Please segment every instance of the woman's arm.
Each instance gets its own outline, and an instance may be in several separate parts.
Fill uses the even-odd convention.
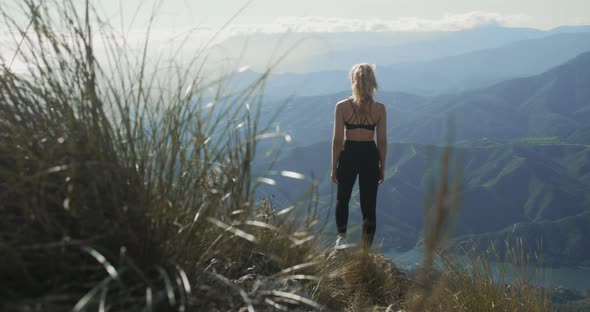
[[[380,166],[380,174],[379,183],[382,183],[384,181],[385,165],[386,158],[387,152],[387,116],[384,104],[382,107],[383,111],[379,120],[377,124],[377,145],[379,154]]]
[[[343,122],[341,105],[337,104],[335,109],[334,116],[334,127],[332,143],[332,171],[331,175],[333,183],[337,183],[337,179],[336,170],[339,156],[343,146],[344,134],[344,126]]]

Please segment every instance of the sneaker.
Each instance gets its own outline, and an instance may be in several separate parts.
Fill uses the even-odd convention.
[[[335,244],[335,249],[336,251],[341,250],[345,250],[349,247],[351,247],[351,245],[347,244],[346,238],[341,236],[338,236],[338,237]]]

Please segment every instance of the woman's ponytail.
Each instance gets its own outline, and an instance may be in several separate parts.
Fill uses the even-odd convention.
[[[353,99],[355,104],[362,108],[362,111],[366,111],[367,106],[374,102],[373,97],[374,92],[378,87],[378,86],[375,74],[375,65],[365,63],[361,63],[353,66],[350,71],[349,78],[352,83]]]

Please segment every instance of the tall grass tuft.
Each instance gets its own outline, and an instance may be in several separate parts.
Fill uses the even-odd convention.
[[[404,305],[406,294],[411,284],[405,273],[396,266],[394,262],[377,253],[367,253],[361,250],[356,250],[350,254],[340,251],[331,253],[319,267],[318,275],[320,279],[313,293],[316,300],[322,303],[327,311],[371,311],[376,307],[386,307],[392,305],[399,307]]]
[[[453,166],[451,154],[452,148],[450,144],[444,148],[441,159],[440,166],[440,171],[436,185],[436,189],[432,194],[426,198],[423,245],[424,251],[423,259],[416,280],[416,286],[408,301],[408,307],[409,311],[424,311],[430,300],[434,297],[438,278],[439,278],[435,262],[437,253],[446,247],[448,235],[455,215],[459,197],[461,176],[459,170],[455,167],[456,172],[452,173]]]
[[[29,23],[23,25],[13,12],[1,11],[5,24],[15,39],[14,57],[2,59],[0,67],[0,250],[3,260],[0,270],[0,296],[7,309],[61,309],[160,310],[164,308],[214,310],[280,306],[280,302],[313,307],[315,303],[296,293],[299,289],[278,281],[299,272],[298,264],[311,261],[306,255],[310,234],[295,235],[300,228],[274,228],[257,219],[253,196],[257,184],[250,174],[257,138],[281,135],[259,126],[260,105],[266,72],[249,87],[237,93],[225,92],[223,77],[218,80],[205,79],[200,67],[206,60],[200,53],[187,63],[164,63],[149,58],[149,28],[144,45],[138,53],[94,12],[89,2],[23,0],[19,7]],[[248,274],[260,275],[247,288],[236,281]],[[15,72],[11,65],[15,59],[28,66],[26,72]],[[275,254],[288,250],[293,256]]]
[[[460,195],[461,175],[459,168],[451,162],[452,147],[448,144],[443,151],[440,166],[440,171],[434,195],[427,198],[426,213],[424,228],[424,255],[413,286],[407,293],[407,311],[550,311],[550,303],[546,290],[537,285],[543,277],[542,272],[528,269],[531,260],[522,244],[508,249],[502,258],[493,249],[487,251],[479,249],[466,250],[457,245],[449,246],[448,236],[456,215],[456,209]]]
[[[543,287],[547,278],[540,269],[533,269],[529,264],[531,262],[524,246],[521,244],[508,249],[507,253],[502,258],[492,249],[487,251],[475,250],[461,251],[462,257],[445,254],[441,255],[442,266],[445,273],[445,285],[443,289],[434,301],[431,311],[448,311],[449,309],[461,311],[550,311],[552,307],[547,289]]]

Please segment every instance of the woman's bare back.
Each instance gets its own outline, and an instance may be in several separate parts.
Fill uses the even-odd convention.
[[[368,115],[364,115],[359,112],[359,108],[348,99],[341,101],[337,104],[339,109],[341,109],[341,116],[343,116],[343,122],[348,122],[352,124],[360,124],[369,125],[374,124],[378,126],[384,115],[385,108],[384,104],[377,102],[368,105],[367,110]],[[374,140],[376,131],[364,128],[357,128],[353,129],[343,129],[344,133],[344,140],[363,141],[369,141]]]

